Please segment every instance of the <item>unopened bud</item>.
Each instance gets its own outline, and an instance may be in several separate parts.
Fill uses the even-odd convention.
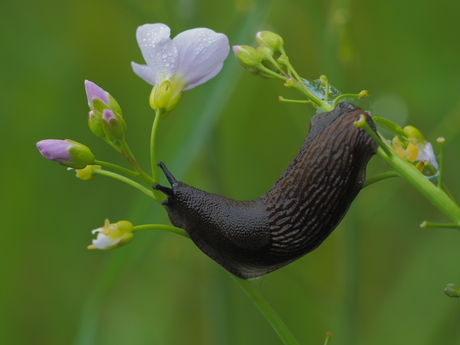
[[[453,284],[447,284],[447,285],[444,290],[445,294],[450,297],[456,298],[460,297],[460,289],[457,285]]]
[[[102,115],[99,111],[95,110],[91,110],[88,114],[88,125],[91,131],[98,137],[103,138],[105,137],[105,133],[102,124]]]
[[[121,116],[115,112],[111,110],[105,109],[102,115],[102,126],[105,133],[107,139],[112,141],[113,140],[120,139],[123,137],[127,127],[125,122]]]
[[[82,169],[88,165],[94,163],[94,155],[87,146],[68,139],[64,140],[51,140],[42,140],[36,144],[38,149],[43,156],[47,159],[58,162],[59,164],[76,169]]]
[[[257,43],[261,46],[266,47],[280,53],[284,53],[284,49],[283,48],[284,42],[281,36],[272,32],[268,31],[261,31],[256,34],[256,39]]]
[[[262,54],[254,48],[249,46],[243,45],[233,46],[233,51],[240,64],[248,70],[252,72],[257,71],[259,67],[263,60]]]
[[[85,88],[87,96],[89,106],[91,110],[96,110],[102,113],[104,109],[109,109],[114,111],[121,115],[122,113],[121,109],[119,105],[115,99],[107,92],[91,81],[85,80]]]

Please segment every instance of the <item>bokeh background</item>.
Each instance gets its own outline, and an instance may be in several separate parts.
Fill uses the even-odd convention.
[[[449,1],[281,0],[244,1],[180,0],[19,0],[0,3],[0,86],[1,228],[0,339],[3,344],[89,345],[154,344],[278,344],[282,343],[256,308],[223,269],[199,251],[190,241],[170,233],[140,232],[130,245],[113,251],[87,251],[92,229],[102,226],[104,219],[127,219],[136,224],[168,223],[164,210],[142,194],[114,180],[100,177],[88,183],[77,179],[63,167],[42,158],[34,146],[39,139],[70,138],[90,146],[98,159],[125,164],[121,157],[86,128],[87,104],[83,82],[87,78],[110,92],[121,104],[128,127],[127,138],[138,160],[147,168],[149,133],[153,115],[147,101],[151,88],[131,71],[130,61],[143,62],[135,37],[135,28],[145,23],[164,22],[171,27],[173,35],[190,28],[205,26],[228,35],[231,44],[253,44],[256,31],[271,30],[283,35],[288,55],[302,77],[313,79],[325,73],[333,85],[345,93],[368,89],[372,95],[363,106],[400,124],[415,124],[431,142],[440,135],[446,138],[446,182],[453,194],[459,197],[460,107],[459,99],[460,61],[459,21],[460,2]],[[419,229],[422,220],[448,221],[415,190],[402,180],[390,179],[362,190],[343,222],[319,249],[290,265],[253,283],[275,308],[301,344],[323,344],[326,330],[334,333],[330,344],[352,345],[460,344],[460,301],[446,297],[442,290],[447,283],[460,283],[460,234],[455,230]],[[314,110],[301,105],[277,103],[277,97],[300,98],[276,81],[250,76],[230,55],[221,74],[206,84],[186,92],[179,107],[160,125],[158,157],[166,162],[177,178],[200,188],[237,199],[253,199],[268,190],[300,148]],[[368,166],[369,177],[390,169],[377,157]]]

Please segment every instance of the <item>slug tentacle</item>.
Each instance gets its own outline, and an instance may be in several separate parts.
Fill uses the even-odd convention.
[[[172,189],[157,185],[153,187],[163,192],[168,196],[164,203],[172,224],[187,231],[194,242],[202,251],[233,274],[246,279],[258,277],[282,267],[299,258],[318,247],[330,234],[344,217],[350,205],[361,189],[365,178],[365,169],[370,158],[376,153],[377,145],[367,132],[354,126],[361,113],[365,115],[370,126],[375,130],[375,126],[369,115],[361,109],[349,103],[339,103],[333,111],[319,114],[312,119],[309,132],[298,154],[269,191],[257,199],[249,201],[235,201],[224,197],[199,190],[176,180],[163,163],[159,164],[171,184]]]

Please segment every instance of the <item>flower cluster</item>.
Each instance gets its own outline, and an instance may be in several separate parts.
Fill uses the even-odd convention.
[[[181,99],[183,91],[191,89],[211,79],[220,72],[230,49],[228,39],[225,35],[206,28],[198,28],[185,31],[170,39],[170,28],[163,23],[141,25],[137,30],[136,37],[146,64],[142,65],[132,62],[132,68],[137,75],[153,86],[149,99],[150,104],[156,113],[152,134],[151,153],[152,166],[156,168],[155,151],[155,138],[158,119],[167,116],[178,104]],[[132,170],[114,164],[96,160],[94,155],[88,147],[72,140],[43,140],[37,143],[37,148],[44,157],[60,164],[76,170],[77,178],[87,181],[91,180],[97,175],[105,175],[129,184],[161,203],[162,196],[155,195],[159,192],[151,190],[151,186],[156,182],[156,171],[152,168],[152,177],[143,171],[131,152],[125,137],[127,126],[120,106],[112,95],[91,81],[85,80],[85,87],[89,109],[88,126],[92,133],[106,142],[125,157],[131,166]],[[123,246],[132,240],[133,225],[125,220],[111,224],[107,219],[103,227],[93,230],[97,237],[88,249],[109,249]],[[132,178],[139,178],[147,187],[133,181]],[[109,171],[104,169],[113,169],[118,172]],[[127,177],[119,173],[124,173]]]

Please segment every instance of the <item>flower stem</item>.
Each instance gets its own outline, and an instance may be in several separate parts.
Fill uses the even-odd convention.
[[[98,165],[115,170],[117,170],[123,173],[137,178],[138,177],[138,173],[136,172],[115,164],[108,162],[97,160],[95,160],[94,164],[97,165]]]
[[[153,180],[149,175],[145,173],[136,160],[124,137],[120,140],[120,141],[122,152],[122,153],[136,172],[139,179],[149,186],[153,185],[154,181]]]
[[[460,224],[442,223],[434,223],[426,221],[424,221],[420,224],[420,228],[451,228],[460,229]]]
[[[129,185],[139,190],[150,197],[155,199],[155,197],[153,193],[153,190],[150,190],[138,183],[126,177],[113,172],[112,172],[97,168],[93,168],[93,173],[99,175],[108,176],[128,184]]]
[[[391,171],[383,173],[382,173],[371,178],[365,180],[362,188],[364,188],[374,183],[388,178],[395,177],[399,177],[400,175],[395,171]]]
[[[165,225],[159,224],[150,224],[146,225],[134,226],[133,231],[134,232],[136,232],[148,230],[158,230],[171,232],[182,236],[190,239],[190,237],[188,233],[184,230],[183,229],[172,226]]]
[[[151,164],[153,183],[157,183],[159,182],[157,166],[156,151],[156,136],[158,127],[162,113],[163,113],[161,109],[157,109],[155,112],[155,116],[154,121],[152,127],[150,142],[150,148]]]
[[[455,224],[460,224],[460,209],[452,199],[441,189],[440,189],[431,182],[412,165],[395,154],[387,155],[380,146],[377,152],[377,154],[395,169],[401,177],[407,181],[418,190],[436,207]]]
[[[230,274],[235,281],[244,291],[258,308],[273,328],[285,345],[299,345],[298,341],[294,337],[275,311],[253,286],[250,281],[242,279]]]

